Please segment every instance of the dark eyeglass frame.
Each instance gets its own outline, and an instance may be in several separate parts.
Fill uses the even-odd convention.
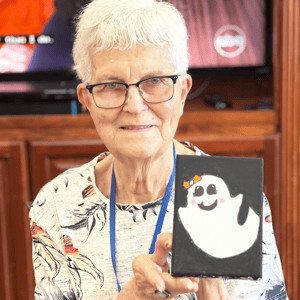
[[[170,75],[168,76],[156,76],[148,78],[141,80],[136,83],[129,84],[122,82],[118,82],[114,81],[110,82],[106,82],[97,84],[87,85],[86,88],[92,95],[95,104],[98,108],[107,109],[117,108],[122,106],[125,102],[127,98],[127,96],[128,90],[130,86],[135,86],[137,87],[140,94],[144,101],[151,104],[156,104],[166,102],[173,98],[174,92],[174,85],[176,84],[177,80],[179,77],[179,75]],[[155,79],[157,78],[168,78],[172,79],[173,83],[173,89],[172,96],[168,99],[163,101],[157,102],[150,102],[144,99],[143,95],[143,91],[140,90],[139,85],[143,82],[147,80]],[[107,84],[111,84],[113,83],[120,84],[125,86],[126,87],[126,91],[124,101],[121,105],[114,107],[102,107],[98,106],[94,98],[93,93],[93,89],[94,87],[103,85]]]

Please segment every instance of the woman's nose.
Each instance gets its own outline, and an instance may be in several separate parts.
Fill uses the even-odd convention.
[[[143,98],[141,92],[138,87],[134,86],[130,86],[127,90],[125,104],[124,102],[123,110],[130,113],[135,114],[137,114],[143,111],[148,109],[147,103],[146,102]]]

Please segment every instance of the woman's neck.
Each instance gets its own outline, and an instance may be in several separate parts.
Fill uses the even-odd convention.
[[[149,159],[133,159],[125,160],[127,159],[115,160],[114,166],[116,182],[116,199],[117,203],[126,204],[142,204],[156,200],[164,196],[165,190],[172,172],[174,163],[173,152],[173,146],[171,146],[161,155],[157,158],[153,157]]]
[[[126,159],[128,158],[117,159],[112,156],[106,157],[101,165],[95,167],[96,184],[100,191],[109,199],[110,189],[112,170],[112,165],[114,162],[114,166],[116,185],[116,202],[122,204],[142,204],[156,200],[164,196],[166,188],[172,172],[174,163],[173,152],[173,145],[171,144],[166,151],[157,157],[153,157],[149,159]],[[188,149],[177,142],[176,142],[176,154],[193,154],[194,152]],[[109,161],[104,162],[110,157]]]

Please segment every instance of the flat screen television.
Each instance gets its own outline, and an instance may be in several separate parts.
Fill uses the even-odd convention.
[[[167,0],[176,6],[182,13],[186,22],[189,34],[189,44],[190,66],[189,73],[194,76],[201,75],[263,75],[270,74],[272,69],[272,38],[273,26],[272,22],[273,8],[272,0],[184,0],[180,1],[176,0]]]
[[[190,66],[189,73],[194,76],[201,75],[252,75],[267,74],[271,73],[272,61],[272,0],[165,0],[172,3],[182,12],[187,24],[189,35],[189,44]],[[73,19],[79,8],[90,1],[86,0],[3,0],[0,3],[0,81],[6,80],[10,81],[51,80],[76,78],[72,68],[73,61],[71,55],[74,33],[74,24]]]
[[[72,70],[73,60],[71,56],[71,52],[74,38],[74,17],[82,6],[91,1],[88,0],[2,0],[0,3],[0,80],[13,81],[23,81],[62,80],[75,78],[75,74]]]
[[[190,66],[189,73],[194,76],[224,75],[263,75],[270,74],[272,69],[272,44],[273,26],[272,22],[273,8],[273,4],[272,0],[181,0],[167,0],[176,6],[182,13],[186,22],[189,34],[189,44]]]

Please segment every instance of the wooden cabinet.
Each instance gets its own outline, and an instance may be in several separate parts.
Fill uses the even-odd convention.
[[[107,150],[103,143],[98,139],[94,139],[92,140],[84,140],[46,141],[30,141],[29,144],[30,166],[32,193],[33,200],[35,198],[38,192],[43,185],[67,169],[83,165],[85,163],[91,160],[99,154]]]
[[[26,204],[29,200],[29,189],[27,155],[26,146],[24,142],[12,142],[9,141],[0,143],[0,236],[1,240],[0,249],[0,283],[1,299],[11,300],[18,299],[32,299],[33,291],[33,278],[31,256],[31,248],[29,228],[28,209]]]
[[[26,205],[33,201],[42,186],[56,176],[67,169],[82,165],[107,149],[99,138],[89,115],[75,117],[69,116],[58,116],[12,117],[0,118],[0,237],[2,242],[0,248],[0,288],[7,300],[33,300],[34,282],[31,257],[31,239],[29,230],[28,209]],[[265,191],[271,205],[275,221],[274,225],[275,233],[279,247],[281,243],[280,231],[279,164],[279,157],[280,135],[275,132],[274,117],[274,112],[254,112],[245,114],[245,112],[195,112],[191,110],[185,113],[181,119],[175,138],[180,141],[189,141],[205,152],[211,155],[254,157],[263,157],[265,168]]]

